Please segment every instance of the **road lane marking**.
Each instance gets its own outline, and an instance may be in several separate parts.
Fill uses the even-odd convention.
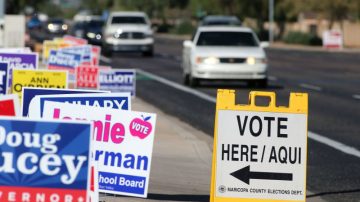
[[[198,97],[211,102],[216,103],[216,98],[215,98],[204,93],[200,91],[195,90],[186,86],[176,83],[161,77],[148,72],[144,71],[140,69],[136,69],[136,72],[141,74],[152,79],[169,86],[182,91],[192,94]]]
[[[317,91],[321,91],[322,89],[323,88],[314,85],[303,83],[298,86],[308,89]]]
[[[353,97],[355,99],[359,99],[360,101],[360,95],[356,94],[354,94]]]
[[[111,59],[102,55],[100,56],[100,60],[101,60],[107,63],[111,63],[113,61]]]
[[[194,95],[198,97],[213,103],[216,103],[216,98],[208,95],[200,91],[195,90],[186,86],[184,86],[166,79],[140,69],[135,70],[139,73],[159,82],[174,88]],[[313,140],[326,145],[330,147],[346,154],[354,156],[360,158],[360,152],[359,150],[355,148],[342,143],[324,136],[313,132],[312,131],[308,131],[308,138],[309,138]]]
[[[329,146],[344,153],[355,156],[359,158],[360,158],[360,151],[354,147],[348,146],[342,143],[331,139],[320,135],[310,131],[308,131],[308,137],[316,141],[320,142]]]

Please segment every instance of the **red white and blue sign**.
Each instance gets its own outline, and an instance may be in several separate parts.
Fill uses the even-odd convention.
[[[80,54],[66,52],[55,50],[51,50],[49,55],[48,62],[48,69],[65,70],[69,70],[70,73],[75,73],[75,68],[80,65],[82,59],[82,55]]]
[[[136,71],[133,69],[119,69],[117,70],[101,70],[99,79],[100,85],[100,90],[107,90],[113,92],[130,92],[132,96],[135,96],[136,92]]]
[[[64,94],[70,94],[89,93],[105,93],[108,91],[88,90],[82,90],[62,89],[53,89],[39,88],[25,87],[23,88],[22,97],[22,116],[26,117],[28,114],[29,108],[31,104],[34,97],[38,95],[45,95]]]
[[[79,46],[75,46],[63,48],[58,51],[69,53],[78,54],[82,55],[81,56],[81,64],[91,64],[92,60],[91,62],[92,49],[91,45],[83,45]]]
[[[93,140],[94,146],[94,159],[98,167],[99,175],[98,180],[100,192],[141,197],[147,197],[150,174],[152,151],[155,133],[156,118],[156,114],[123,110],[119,110],[110,108],[103,108],[65,103],[46,101],[44,104],[43,118],[52,119],[93,120],[94,132]]]
[[[87,94],[75,94],[53,95],[48,95],[38,96],[40,101],[40,109],[35,106],[31,107],[29,111],[29,117],[36,118],[41,118],[43,113],[44,105],[45,102],[48,101],[74,104],[97,107],[108,108],[123,110],[131,110],[131,97],[130,93],[97,93],[95,94],[89,93]]]
[[[8,63],[0,62],[0,95],[4,95],[7,94],[8,87],[8,83],[9,73]]]
[[[12,119],[0,117],[0,141],[2,162],[0,168],[0,201],[64,201],[83,202],[87,201],[88,195],[90,176],[89,170],[90,156],[90,139],[92,135],[92,125],[87,122],[42,121],[38,120],[20,119]]]

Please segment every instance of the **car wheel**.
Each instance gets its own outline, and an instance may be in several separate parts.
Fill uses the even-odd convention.
[[[266,88],[268,84],[268,81],[266,77],[265,79],[261,79],[257,81],[257,86],[261,87],[262,88]]]
[[[183,82],[185,85],[189,85],[190,81],[189,74],[184,73],[183,76]]]
[[[142,55],[146,57],[153,57],[154,53],[153,54],[153,50],[149,50],[149,51],[142,52]]]
[[[107,48],[104,48],[103,50],[103,54],[108,57],[111,57],[112,55],[112,51]]]
[[[190,75],[189,76],[189,86],[194,87],[199,86],[199,79],[195,78]]]

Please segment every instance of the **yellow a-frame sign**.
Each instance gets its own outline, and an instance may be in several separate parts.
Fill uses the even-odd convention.
[[[263,202],[306,201],[306,176],[307,154],[307,130],[308,108],[308,95],[305,93],[290,93],[289,107],[277,107],[275,102],[276,97],[274,92],[260,92],[256,91],[250,92],[248,105],[235,105],[235,90],[218,90],[217,96],[213,156],[210,202],[237,202],[241,201],[254,202]],[[270,98],[269,106],[256,106],[255,99],[260,96]]]

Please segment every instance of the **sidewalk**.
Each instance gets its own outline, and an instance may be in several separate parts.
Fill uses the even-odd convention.
[[[104,195],[100,195],[100,201],[111,202],[123,202],[158,201],[194,201],[205,202],[209,201],[211,173],[212,153],[212,145],[213,139],[208,135],[196,129],[174,117],[166,114],[159,109],[143,101],[139,98],[135,98],[132,102],[133,110],[156,113],[157,117],[152,163],[150,178],[148,199],[131,197]],[[309,202],[320,202],[324,201],[317,197],[306,200]]]

